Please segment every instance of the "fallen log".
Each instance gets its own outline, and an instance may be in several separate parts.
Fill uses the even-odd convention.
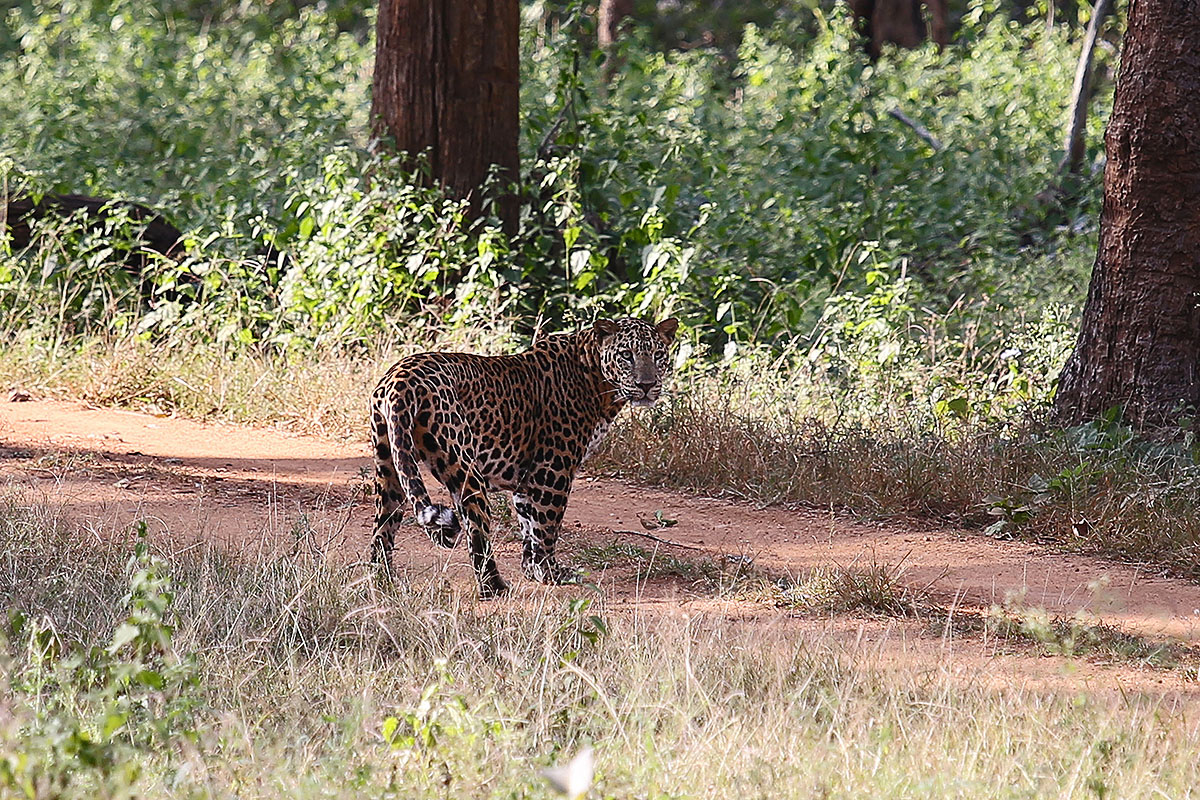
[[[113,216],[124,216],[135,223],[128,229],[134,240],[132,246],[123,241],[113,247],[122,255],[119,262],[122,270],[137,282],[138,292],[146,304],[156,303],[155,287],[146,271],[155,258],[151,252],[176,261],[183,251],[182,232],[158,212],[144,205],[126,200],[71,194],[48,194],[40,197],[18,196],[5,198],[0,211],[0,242],[7,236],[12,252],[18,253],[27,249],[35,242],[35,226],[40,220],[80,218],[87,230],[101,232],[106,221]],[[169,291],[162,296],[166,299],[177,300],[182,298],[178,291]],[[185,283],[197,284],[195,276],[186,275],[181,277]]]
[[[174,256],[181,248],[182,232],[150,207],[132,201],[72,194],[47,194],[38,199],[25,196],[6,198],[6,213],[0,220],[0,234],[7,232],[13,251],[26,249],[33,241],[32,227],[35,222],[47,218],[67,218],[80,213],[88,222],[101,223],[116,213],[124,214],[129,218],[145,225],[136,231],[136,236],[145,248],[168,257]]]

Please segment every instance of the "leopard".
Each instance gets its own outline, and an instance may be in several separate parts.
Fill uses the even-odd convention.
[[[489,537],[491,526],[489,492],[510,492],[522,547],[522,573],[531,580],[548,585],[578,582],[579,572],[557,562],[555,552],[570,491],[581,465],[600,447],[618,413],[627,405],[650,406],[659,399],[671,371],[671,349],[680,323],[674,317],[660,321],[628,318],[600,319],[577,330],[536,336],[526,352],[494,356],[457,352],[425,352],[403,358],[387,369],[370,398],[370,424],[376,501],[370,560],[390,575],[395,538],[407,504],[431,541],[442,548],[455,548],[464,533],[481,600],[503,596],[511,588],[499,573]],[[420,463],[448,490],[452,504],[433,503],[421,476]]]

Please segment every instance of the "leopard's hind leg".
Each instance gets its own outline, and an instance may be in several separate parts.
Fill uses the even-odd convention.
[[[396,530],[401,521],[405,497],[411,502],[415,517],[434,543],[447,548],[455,547],[462,528],[454,510],[446,506],[432,503],[420,474],[415,457],[412,433],[412,414],[413,404],[408,392],[381,387],[372,398],[371,409],[372,424],[371,431],[375,461],[376,515],[371,551],[372,561],[390,567],[390,556],[393,549]]]
[[[460,449],[452,445],[439,446],[432,440],[425,443],[427,460],[435,477],[446,486],[454,499],[458,515],[467,529],[468,548],[476,575],[481,599],[490,599],[506,593],[509,587],[499,573],[488,536],[490,528],[490,515],[485,481],[477,469]]]
[[[390,555],[394,547],[395,533],[402,519],[405,494],[398,478],[392,456],[387,423],[382,407],[383,399],[377,394],[371,400],[371,433],[375,467],[375,511],[374,532],[371,545],[371,561],[390,569]]]

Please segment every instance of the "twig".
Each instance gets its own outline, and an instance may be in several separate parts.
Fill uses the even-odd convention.
[[[629,530],[620,530],[614,529],[610,532],[620,535],[629,535],[642,537],[667,545],[679,548],[699,551],[703,550],[703,548],[674,541],[659,537],[653,534],[639,531]]]
[[[535,159],[541,161],[548,157],[550,148],[556,140],[562,126],[569,117],[573,117],[575,98],[575,92],[573,88],[569,92],[563,106],[552,125],[541,141],[535,153]],[[574,80],[578,81],[579,65],[579,54],[575,52],[572,64],[572,76]]]
[[[945,147],[929,130],[905,114],[898,107],[893,107],[886,112],[891,116],[910,128],[937,153]]]
[[[536,151],[536,160],[545,160],[549,154],[549,148],[557,138],[558,133],[566,119],[574,99],[572,96],[560,111],[551,127],[543,138]]]

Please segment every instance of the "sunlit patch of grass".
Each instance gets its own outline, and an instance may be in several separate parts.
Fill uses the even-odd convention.
[[[415,329],[381,341],[373,348],[328,346],[299,356],[281,353],[268,346],[258,348],[200,340],[183,335],[172,341],[150,341],[135,336],[91,338],[65,347],[32,331],[12,332],[10,345],[0,351],[0,386],[19,386],[37,396],[72,398],[102,406],[115,406],[161,415],[174,414],[268,426],[331,437],[365,439],[367,398],[387,367],[404,355],[427,349],[464,349],[495,353],[509,334],[506,329],[473,332],[445,329],[433,333]]]
[[[827,613],[862,613],[901,617],[914,617],[928,612],[929,606],[901,581],[902,571],[882,565],[874,564],[866,567],[838,566],[816,569],[798,579],[777,579],[774,584],[776,604],[790,608]]]
[[[580,565],[598,571],[622,567],[633,568],[636,579],[676,578],[697,592],[763,603],[792,610],[817,613],[862,613],[915,618],[933,608],[901,581],[903,570],[880,564],[818,568],[798,577],[775,574],[756,565],[751,558],[738,555],[682,557],[615,539],[609,543],[582,547],[572,556]]]
[[[607,544],[582,546],[572,556],[578,565],[596,571],[622,567],[632,568],[636,580],[675,579],[698,592],[721,595],[729,594],[748,582],[762,578],[748,563],[737,558],[706,556],[691,558],[674,555],[659,547],[649,548],[615,539]]]
[[[1080,615],[1069,617],[1048,614],[1044,609],[1001,606],[995,606],[982,613],[956,611],[953,615],[943,609],[929,618],[930,632],[940,634],[950,631],[957,635],[973,635],[1022,646],[1033,646],[1046,655],[1084,658],[1101,663],[1117,663],[1163,670],[1179,670],[1192,677],[1200,673],[1200,649],[1174,640],[1155,639],[1121,630]]]

